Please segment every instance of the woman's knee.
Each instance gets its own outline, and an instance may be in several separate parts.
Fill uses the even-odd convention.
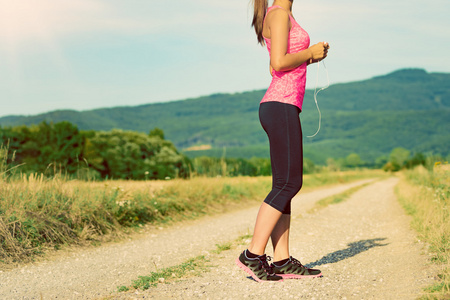
[[[292,196],[294,196],[301,190],[303,183],[302,175],[297,177],[293,177],[287,185],[289,188],[292,194]]]
[[[300,180],[296,180],[294,181],[285,182],[282,184],[280,184],[274,187],[276,188],[272,189],[275,190],[281,191],[281,192],[286,198],[290,199],[296,195],[301,189],[302,185],[302,181]]]

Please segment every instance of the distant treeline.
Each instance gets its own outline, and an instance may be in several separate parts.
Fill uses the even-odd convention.
[[[67,121],[56,123],[43,122],[33,126],[0,127],[0,161],[3,171],[10,170],[18,171],[22,173],[43,173],[50,176],[57,173],[62,173],[88,179],[131,179],[135,180],[181,178],[187,178],[193,176],[265,176],[271,174],[270,159],[266,158],[228,158],[198,157],[190,159],[182,153],[178,151],[172,142],[165,139],[163,131],[157,127],[147,134],[133,131],[125,131],[116,129],[109,131],[80,131],[77,126]],[[378,168],[382,167],[387,171],[394,171],[419,164],[427,165],[427,157],[420,153],[411,154],[407,149],[395,148],[389,157],[382,157],[375,163],[366,163],[361,160],[358,154],[353,153],[343,159],[328,159],[326,167],[330,169],[341,169],[374,166]],[[312,173],[324,167],[315,165],[311,160],[304,158],[304,173]]]
[[[0,144],[3,145],[0,152],[0,162],[9,169],[18,170],[22,173],[43,173],[47,175],[58,173],[73,175],[77,178],[106,179],[131,179],[135,180],[181,178],[185,178],[196,175],[215,176],[232,176],[245,175],[250,176],[271,175],[270,160],[266,158],[254,158],[250,159],[230,158],[222,159],[218,158],[202,157],[191,159],[178,151],[172,142],[165,139],[163,130],[156,128],[152,130],[148,134],[115,129],[110,131],[80,131],[77,126],[67,121],[56,123],[43,122],[37,125],[9,127],[0,127]]]
[[[168,177],[187,177],[189,172],[189,161],[184,155],[180,154],[172,143],[164,139],[164,135],[161,130],[155,129],[148,134],[129,131],[113,130],[108,132],[100,131],[81,131],[74,125],[68,122],[50,123],[43,122],[37,125],[0,128],[0,141],[8,151],[7,164],[12,167],[20,165],[21,172],[35,172],[49,174],[56,172],[99,178],[132,179],[162,179]]]

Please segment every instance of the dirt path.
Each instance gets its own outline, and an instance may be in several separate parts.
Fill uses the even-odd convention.
[[[262,299],[288,298],[343,299],[414,299],[422,286],[432,281],[426,255],[422,255],[422,247],[409,229],[409,220],[397,203],[393,191],[396,182],[394,178],[372,184],[359,190],[346,202],[328,207],[315,214],[304,214],[316,201],[369,181],[367,180],[322,189],[299,195],[293,202],[293,215],[291,239],[291,253],[305,263],[322,269],[325,277],[314,280],[287,280],[282,283],[258,284],[248,278],[245,273],[234,265],[234,260],[243,247],[222,253],[220,258],[213,263],[218,266],[201,277],[190,278],[173,284],[161,284],[156,288],[143,292],[113,293],[113,298],[131,299],[136,298],[166,299],[170,298],[187,299],[194,297],[217,299],[255,298]],[[258,207],[190,222],[186,222],[161,230],[156,229],[129,241],[65,254],[48,261],[0,273],[0,299],[89,299],[111,295],[119,285],[128,285],[140,275],[147,275],[158,268],[172,266],[213,249],[216,244],[230,241],[252,230]]]

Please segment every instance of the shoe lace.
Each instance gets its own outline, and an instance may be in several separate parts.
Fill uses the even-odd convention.
[[[290,259],[290,260],[292,263],[297,265],[303,268],[307,268],[303,265],[302,265],[300,261],[296,259],[291,256]]]
[[[268,262],[272,259],[270,256],[266,256],[266,259],[260,258],[259,257],[259,262],[262,267],[266,273],[270,275],[273,274],[272,268],[271,267]]]

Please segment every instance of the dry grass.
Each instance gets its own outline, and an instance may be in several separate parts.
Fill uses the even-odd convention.
[[[262,198],[272,183],[266,178],[198,178],[187,181],[183,180],[137,182],[116,181],[96,182],[84,182],[57,177],[48,179],[41,175],[24,175],[19,179],[0,182],[0,259],[5,263],[28,260],[48,247],[57,248],[65,244],[79,243],[85,241],[100,241],[106,236],[113,238],[128,228],[138,227],[148,223],[163,223],[196,217],[209,213],[221,212],[240,203],[247,205],[254,199]]]
[[[449,198],[450,192],[450,172],[449,165],[439,165],[437,164],[431,172],[421,166],[411,171],[406,171],[401,174],[401,179],[397,188],[397,192],[400,201],[407,213],[413,217],[412,226],[418,233],[420,239],[428,243],[430,252],[432,253],[432,260],[439,268],[440,272],[436,276],[436,284],[426,289],[426,299],[438,299],[443,298],[448,299],[450,295],[450,202]]]

